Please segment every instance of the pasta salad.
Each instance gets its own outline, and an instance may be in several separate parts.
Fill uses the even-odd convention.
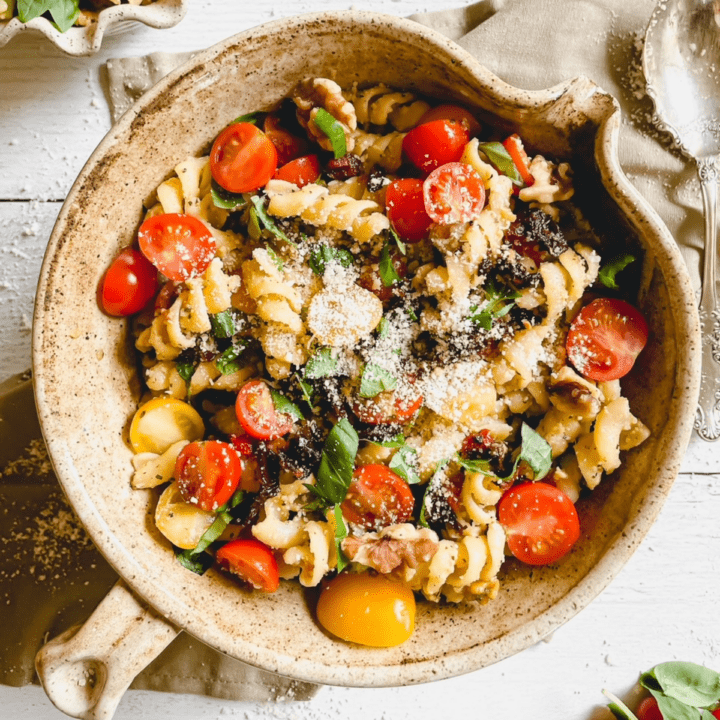
[[[185,567],[201,574],[214,564],[260,592],[275,592],[283,579],[296,578],[303,587],[322,587],[316,613],[321,626],[339,638],[372,646],[397,645],[412,634],[416,594],[434,602],[487,602],[497,596],[505,555],[534,566],[555,563],[571,550],[581,531],[575,501],[621,465],[621,452],[642,443],[650,432],[632,412],[619,384],[648,340],[644,317],[618,293],[616,279],[632,256],[601,260],[598,236],[571,200],[574,192],[571,166],[539,154],[528,155],[519,136],[504,137],[459,105],[438,103],[385,86],[343,88],[328,78],[310,78],[272,110],[239,117],[218,134],[208,155],[184,159],[150,197],[136,243],[120,252],[100,284],[101,306],[110,315],[132,317],[147,393],[130,426],[135,488],[159,488],[155,521]]]

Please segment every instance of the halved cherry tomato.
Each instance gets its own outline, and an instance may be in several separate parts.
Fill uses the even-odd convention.
[[[643,700],[638,707],[635,714],[639,720],[665,720],[659,708],[657,700],[651,696]]]
[[[423,182],[418,179],[409,178],[395,180],[386,189],[386,209],[388,218],[399,236],[404,240],[411,243],[417,242],[426,237],[429,228],[433,221],[426,212],[423,191]]]
[[[444,104],[435,107],[427,111],[420,119],[419,125],[442,119],[451,120],[459,122],[465,127],[471,137],[477,136],[481,131],[481,126],[472,113],[463,107],[451,104]]]
[[[189,404],[171,397],[161,396],[152,399],[140,407],[134,415],[129,432],[129,440],[135,453],[149,452],[161,454],[176,442],[183,440],[191,442],[201,439],[205,431],[204,423],[198,412]]]
[[[278,179],[293,183],[299,187],[303,187],[317,181],[321,174],[319,161],[317,155],[307,155],[295,159],[279,167],[274,177]]]
[[[152,298],[157,287],[157,269],[137,250],[129,247],[122,250],[113,261],[102,279],[101,301],[103,310],[108,314],[114,316],[125,316],[133,314],[143,309]]]
[[[425,209],[430,218],[439,224],[451,224],[469,221],[478,216],[485,204],[485,188],[481,176],[468,164],[457,162],[451,162],[435,169],[426,179],[423,186]]]
[[[521,138],[516,134],[512,134],[502,143],[507,151],[521,176],[525,186],[532,186],[535,180],[529,169],[529,159],[526,153]]]
[[[317,606],[317,620],[327,631],[344,640],[372,647],[390,647],[398,645],[410,638],[414,629],[416,605],[413,592],[406,586],[380,574],[343,572],[323,586]]]
[[[182,282],[203,273],[215,256],[216,242],[208,229],[197,217],[181,214],[165,214],[150,217],[142,223],[138,235],[140,249],[145,257],[166,277],[176,282]]]
[[[303,138],[297,136],[284,129],[281,125],[279,118],[275,115],[269,114],[265,119],[263,126],[263,130],[275,147],[278,158],[278,164],[282,166],[297,158],[306,154],[309,148],[309,143]]]
[[[528,482],[515,485],[505,492],[498,504],[498,518],[506,532],[508,545],[513,555],[522,562],[532,565],[544,565],[557,561],[567,553],[578,539],[580,530],[578,516],[574,505],[570,499],[558,489],[549,484]]]
[[[212,178],[223,188],[232,193],[241,193],[250,192],[264,186],[273,176],[278,166],[278,156],[275,146],[268,136],[252,123],[236,123],[229,126],[218,135],[212,147],[209,160]]]
[[[424,398],[420,395],[412,399],[403,399],[396,397],[394,392],[380,394],[372,399],[367,400],[358,398],[352,403],[352,410],[362,422],[373,425],[397,423],[403,424],[410,420],[423,404]]]
[[[290,415],[277,412],[268,386],[263,380],[258,379],[250,381],[243,386],[238,393],[235,407],[238,420],[245,431],[254,438],[266,440],[277,438],[286,434],[292,429],[293,419]]]
[[[580,374],[589,379],[597,381],[609,381],[623,377],[631,370],[637,357],[647,343],[648,337],[648,327],[641,313],[633,306],[622,300],[610,298],[598,298],[583,308],[571,324],[566,341],[567,358]]]
[[[417,126],[408,132],[403,141],[403,150],[413,164],[426,174],[445,164],[459,161],[470,138],[469,132],[462,123],[455,120],[439,119]]]
[[[219,441],[211,440],[190,443],[181,450],[175,463],[175,476],[181,495],[186,502],[196,505],[205,511],[213,511],[227,502],[237,488],[244,464],[239,455],[232,445]]]
[[[351,523],[362,526],[366,529],[378,529],[387,525],[406,522],[412,514],[414,503],[414,498],[407,482],[383,464],[370,464],[356,469],[345,499],[341,505],[343,515]]]
[[[257,590],[268,593],[274,593],[279,588],[279,574],[277,562],[271,549],[263,543],[255,539],[247,538],[233,540],[222,546],[216,553],[216,561],[225,569],[238,576]]]

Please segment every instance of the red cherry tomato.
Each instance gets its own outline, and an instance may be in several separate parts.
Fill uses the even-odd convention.
[[[457,121],[463,125],[471,137],[477,136],[481,131],[481,126],[470,111],[460,106],[449,104],[443,104],[428,110],[420,119],[419,125],[442,119]]]
[[[226,442],[212,441],[195,441],[185,446],[178,455],[175,467],[175,476],[182,499],[206,511],[213,511],[227,502],[237,488],[243,468],[243,462],[234,447]]]
[[[512,134],[502,143],[507,151],[521,176],[525,186],[530,186],[534,184],[535,180],[529,169],[529,159],[526,153],[521,138],[516,134]]]
[[[343,515],[351,523],[370,529],[378,529],[387,525],[406,522],[412,514],[414,503],[414,498],[407,482],[383,464],[370,464],[356,469],[345,499],[341,505]]]
[[[644,699],[637,708],[636,713],[638,720],[664,720],[663,716],[659,708],[657,700],[651,696]]]
[[[223,188],[232,193],[243,193],[255,190],[263,186],[273,177],[278,165],[278,156],[275,146],[268,136],[251,123],[236,123],[229,126],[218,135],[212,147],[210,155],[210,168],[213,179]]]
[[[623,377],[631,370],[637,357],[647,343],[648,335],[648,327],[643,317],[638,310],[625,301],[609,298],[598,298],[583,308],[571,324],[566,341],[567,358],[580,374],[589,379],[597,381],[609,381]]]
[[[407,178],[395,180],[386,189],[386,207],[387,215],[395,230],[402,239],[411,243],[417,242],[425,238],[432,221],[426,212],[423,191],[423,182],[418,179]]]
[[[275,174],[275,178],[289,182],[301,187],[316,182],[320,176],[320,165],[317,155],[309,155],[297,158],[281,166]]]
[[[268,385],[262,380],[257,379],[250,381],[243,386],[238,393],[235,409],[238,420],[247,434],[254,438],[265,440],[278,438],[286,434],[292,429],[293,420],[290,415],[277,413]]]
[[[268,593],[274,593],[279,588],[279,574],[277,562],[271,549],[263,543],[255,539],[248,538],[232,540],[221,547],[216,554],[216,560],[223,568],[238,576],[249,584],[256,590]]]
[[[206,226],[198,219],[192,216],[181,214],[164,214],[149,218],[142,223],[138,235],[139,246],[143,254],[163,275],[176,282],[182,282],[202,273],[208,266],[215,255],[216,247],[215,240]]]
[[[413,164],[427,174],[445,164],[459,161],[470,138],[469,132],[462,123],[455,120],[439,119],[418,126],[409,131],[403,140],[403,150]]]
[[[295,135],[282,128],[278,117],[271,114],[266,117],[263,127],[265,133],[275,147],[278,158],[278,164],[282,166],[299,157],[306,154],[310,145],[306,140]]]
[[[426,213],[436,222],[442,224],[451,224],[469,221],[478,216],[485,204],[485,188],[482,178],[472,167],[464,163],[452,162],[437,168],[424,181],[423,190]]]
[[[107,271],[102,281],[101,298],[102,307],[107,314],[115,316],[125,316],[133,314],[143,309],[152,298],[157,287],[157,270],[139,251],[128,247],[121,251],[113,261]]]
[[[578,517],[574,504],[566,495],[552,485],[532,482],[514,485],[501,498],[498,505],[498,517],[506,532],[508,545],[513,555],[522,562],[532,565],[545,565],[556,561],[565,555],[578,539],[580,530]]]

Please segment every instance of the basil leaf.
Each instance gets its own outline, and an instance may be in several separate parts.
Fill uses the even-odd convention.
[[[384,368],[374,363],[370,363],[365,366],[363,371],[359,393],[362,398],[373,398],[381,392],[393,390],[397,384],[397,380]]]
[[[295,377],[301,390],[304,399],[307,403],[312,411],[314,411],[314,404],[312,395],[314,390],[311,384],[303,380],[300,376],[296,374]]]
[[[603,689],[603,694],[607,696],[611,701],[608,708],[618,720],[638,720],[635,714],[618,698],[607,690]]]
[[[420,483],[421,479],[417,473],[418,461],[416,448],[405,445],[398,449],[391,459],[388,467],[410,484],[415,484]]]
[[[247,346],[246,342],[241,340],[227,348],[222,354],[215,359],[215,365],[222,375],[228,375],[240,370],[242,366],[238,359]]]
[[[547,475],[551,468],[552,462],[552,449],[545,439],[528,425],[523,423],[521,430],[521,437],[522,443],[520,453],[516,460],[514,469],[515,471],[522,460],[529,465],[534,474],[534,481],[540,480]]]
[[[204,552],[197,555],[189,554],[189,551],[176,551],[176,559],[183,567],[199,575],[203,575],[214,564],[214,558],[211,554]]]
[[[496,476],[490,469],[490,465],[488,460],[471,460],[463,458],[458,452],[454,458],[457,463],[466,470],[470,472],[491,476]]]
[[[239,116],[239,117],[232,121],[231,125],[239,123],[247,123],[257,125],[261,113],[257,112],[253,112]]]
[[[307,362],[304,369],[304,377],[310,379],[316,379],[332,375],[337,371],[338,360],[333,356],[331,347],[323,347],[318,350]]]
[[[317,112],[314,118],[314,123],[330,140],[335,158],[339,158],[344,157],[347,153],[345,131],[343,125],[332,115],[323,108],[318,108]]]
[[[282,272],[284,268],[284,265],[282,260],[275,251],[271,247],[266,245],[265,248],[271,260],[278,270]]]
[[[434,484],[441,476],[445,468],[449,463],[451,459],[447,458],[439,461],[437,464],[433,475],[427,484],[426,487],[421,504],[421,508],[418,519],[418,524],[424,527],[429,527],[426,518],[426,513],[427,501]]]
[[[17,5],[18,16],[20,21],[24,23],[42,15],[49,10],[54,0],[18,0]]]
[[[409,307],[405,308],[407,314],[413,322],[417,322],[420,320],[419,319],[413,308]]]
[[[390,229],[390,233],[392,237],[396,243],[400,252],[404,255],[406,255],[406,245],[400,238],[395,229],[391,227]]]
[[[697,707],[704,707],[716,704],[720,699],[720,675],[716,672],[695,663],[674,661],[661,664],[655,667],[653,671],[654,676],[665,694],[689,705]]]
[[[193,362],[176,362],[175,365],[176,370],[180,376],[185,382],[189,393],[190,384],[196,368],[197,364]]]
[[[212,328],[212,332],[215,337],[219,339],[224,339],[232,337],[236,331],[235,322],[231,310],[226,310],[220,313],[210,315],[210,319]]]
[[[672,697],[667,696],[655,690],[649,690],[656,700],[663,717],[672,720],[701,720],[701,716],[700,712],[696,707],[692,707]]]
[[[291,415],[295,420],[300,421],[304,420],[304,416],[298,407],[282,394],[273,389],[270,389],[271,394],[275,408],[278,413]]]
[[[201,575],[209,569],[213,562],[212,556],[205,553],[206,549],[214,542],[219,539],[233,518],[228,512],[218,511],[218,515],[214,521],[201,537],[196,547],[191,549],[178,552],[176,556],[181,565],[196,573]],[[241,495],[237,503],[242,499]]]
[[[263,198],[257,194],[249,198],[254,207],[259,223],[276,237],[281,240],[297,247],[297,243],[292,240],[277,226],[275,222],[267,213]]]
[[[615,290],[619,289],[616,280],[617,274],[630,264],[636,260],[635,256],[628,254],[624,254],[610,260],[607,264],[600,269],[598,276],[599,281],[605,286]]]
[[[382,283],[386,287],[390,287],[396,282],[400,281],[401,279],[394,266],[390,253],[390,243],[388,240],[382,248],[379,264],[379,272]]]
[[[55,0],[50,4],[49,11],[51,16],[58,29],[63,33],[74,25],[80,14],[79,4],[78,0]]]
[[[337,573],[341,572],[349,564],[349,560],[343,551],[341,546],[342,542],[348,534],[342,513],[340,504],[335,504],[333,511],[335,520],[335,543],[337,558]]]
[[[378,324],[377,329],[376,327],[377,332],[377,336],[381,339],[387,337],[389,330],[389,323],[386,317],[384,315]]]
[[[494,165],[499,172],[509,177],[513,184],[520,186],[524,185],[522,178],[516,166],[506,148],[499,142],[488,142],[486,143],[479,143],[478,148],[483,151],[492,165]]]
[[[339,504],[344,500],[353,477],[354,465],[359,443],[359,439],[357,433],[347,419],[343,418],[331,430],[325,442],[316,479],[316,486],[311,486],[316,494],[331,504]]]
[[[231,210],[247,204],[247,200],[244,195],[240,194],[231,193],[223,188],[213,179],[211,182],[211,195],[214,205],[222,209]]]
[[[513,300],[519,297],[520,293],[511,288],[500,289],[493,283],[488,283],[484,289],[486,298],[486,302],[482,307],[474,306],[470,307],[471,314],[468,318],[485,330],[491,330],[494,321],[506,315],[512,308],[515,304]]]
[[[347,249],[337,248],[322,244],[312,250],[308,264],[315,274],[320,275],[324,274],[327,263],[334,261],[338,262],[344,267],[348,267],[353,264],[354,260],[353,256]]]
[[[243,501],[245,495],[244,491],[239,489],[240,490],[236,490],[229,500],[223,505],[216,510],[217,513],[221,513],[226,512],[235,508]]]

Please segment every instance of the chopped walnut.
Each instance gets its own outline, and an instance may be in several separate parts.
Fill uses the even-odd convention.
[[[292,98],[297,107],[297,116],[300,123],[307,131],[310,137],[314,140],[324,149],[329,151],[333,149],[329,138],[315,125],[314,120],[319,108],[323,108],[340,122],[345,132],[347,152],[353,151],[354,141],[350,131],[357,129],[357,119],[353,105],[346,100],[339,85],[333,81],[325,78],[313,78],[305,80],[296,87]]]

